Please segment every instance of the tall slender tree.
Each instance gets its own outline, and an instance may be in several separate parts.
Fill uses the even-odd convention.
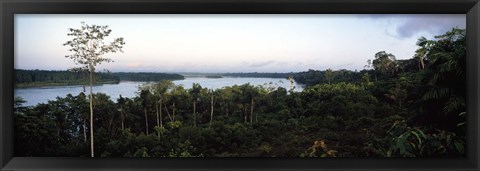
[[[98,25],[89,25],[84,23],[86,22],[81,22],[82,26],[76,29],[72,28],[69,29],[70,32],[66,35],[74,37],[73,39],[63,44],[64,46],[68,46],[70,47],[69,51],[74,53],[64,57],[68,58],[73,59],[75,64],[80,66],[88,71],[89,75],[90,87],[90,139],[91,157],[94,157],[94,139],[93,132],[94,134],[93,123],[93,92],[92,88],[93,82],[93,76],[95,72],[96,66],[104,62],[113,62],[113,60],[109,58],[104,57],[105,54],[110,53],[123,52],[122,49],[125,43],[122,37],[113,39],[113,42],[107,43],[104,42],[104,39],[109,36],[112,30],[106,25],[102,26]]]
[[[209,126],[210,128],[213,120],[214,105],[214,92],[212,88],[211,93],[211,103],[210,118]]]
[[[144,109],[145,120],[145,124],[146,134],[147,135],[149,134],[148,121],[147,109],[149,94],[150,94],[149,90],[141,90],[140,95],[140,97],[142,101],[142,105]]]
[[[196,104],[199,100],[200,99],[199,96],[200,93],[202,88],[200,84],[196,83],[193,83],[192,89],[191,91],[193,99],[193,115],[194,119],[193,124],[195,128],[196,125]]]
[[[80,112],[82,113],[83,117],[83,130],[84,142],[88,141],[87,140],[86,125],[87,115],[86,110],[85,110],[83,105],[82,104]],[[86,101],[86,97],[84,93],[82,92],[77,96],[78,98],[77,100],[81,102],[85,102]]]
[[[120,108],[119,110],[120,114],[121,124],[122,131],[124,131],[125,125],[124,123],[125,119],[124,109],[123,108],[125,104],[125,98],[124,98],[120,95],[118,99],[117,98],[117,102]]]

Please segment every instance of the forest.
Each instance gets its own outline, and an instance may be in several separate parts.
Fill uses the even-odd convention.
[[[120,80],[125,81],[144,81],[148,82],[152,81],[171,80],[181,80],[185,79],[184,76],[180,75],[181,74],[165,73],[164,73],[144,72],[115,72],[111,74],[114,76],[119,77]]]
[[[24,87],[47,86],[53,86],[76,85],[84,85],[88,83],[86,79],[88,76],[86,72],[80,72],[77,70],[59,71],[51,70],[53,71],[45,70],[29,70],[15,69],[15,79],[16,87]],[[117,84],[121,81],[150,81],[173,80],[181,80],[185,78],[181,75],[177,74],[163,73],[137,72],[99,72],[94,75],[95,83],[98,84]]]
[[[93,119],[96,157],[465,157],[466,138],[466,45],[465,30],[455,28],[433,39],[419,38],[417,44],[418,48],[411,59],[397,60],[393,54],[383,51],[373,54],[363,71],[337,70],[311,70],[289,75],[292,86],[288,89],[271,85],[255,86],[247,84],[224,87],[219,89],[207,89],[196,83],[190,88],[173,84],[169,79],[142,85],[133,99],[120,96],[116,102],[102,92],[93,94]],[[15,156],[53,156],[90,157],[89,96],[83,93],[63,97],[31,107],[22,106],[24,99],[16,98],[14,108],[15,134]],[[308,86],[301,92],[294,92],[293,80]]]
[[[72,71],[38,70],[31,70],[15,69],[15,87],[23,87],[46,86],[53,86],[76,85],[81,85],[87,83],[87,77],[86,73]],[[99,84],[106,83],[117,83],[121,80],[117,77],[107,73],[97,73],[95,76],[95,83]]]

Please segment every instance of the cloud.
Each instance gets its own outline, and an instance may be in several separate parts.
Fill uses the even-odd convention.
[[[388,35],[401,39],[410,38],[420,33],[427,33],[433,36],[442,34],[450,30],[455,27],[462,28],[466,28],[466,15],[462,14],[402,14],[404,15],[396,14],[388,14],[386,15],[362,15],[359,17],[364,17],[370,19],[388,23],[392,27],[387,27],[385,31]]]
[[[465,28],[466,24],[466,18],[463,14],[463,16],[452,15],[454,16],[448,15],[444,15],[438,16],[431,15],[423,17],[416,17],[408,18],[405,22],[401,24],[396,28],[396,32],[399,37],[404,38],[409,38],[415,35],[420,32],[427,32],[433,35],[437,35],[442,34],[450,30],[455,27]]]

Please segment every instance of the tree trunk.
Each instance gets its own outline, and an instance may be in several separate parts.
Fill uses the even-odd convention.
[[[211,101],[211,106],[210,117],[210,121],[209,126],[211,126],[213,118],[213,113],[214,105],[213,98],[213,94],[212,92]]]
[[[175,121],[175,103],[173,103],[172,116],[173,121]]]
[[[222,96],[221,98],[221,102],[219,102],[220,104],[220,113],[224,113],[226,111],[224,109],[225,101]]]
[[[114,131],[113,127],[114,119],[114,115],[112,115],[109,119],[108,124],[108,128],[109,138],[112,138],[113,136]]]
[[[160,98],[160,106],[159,104],[160,110],[159,109],[160,114],[160,127],[163,127],[163,119],[162,108],[163,98]],[[166,108],[165,108],[165,109],[169,110]]]
[[[254,123],[253,122],[253,118],[254,104],[254,98],[252,98],[251,100],[251,104],[250,119],[250,124]]]
[[[90,135],[91,153],[91,157],[94,157],[94,136],[93,131],[94,133],[93,124],[93,92],[92,88],[93,84],[93,71],[90,71]]]
[[[156,101],[155,105],[156,115],[157,127],[160,127],[159,110],[159,109],[158,105],[159,101]]]
[[[246,109],[247,111],[246,106],[246,104],[243,104],[242,109],[243,107],[242,111],[243,109],[244,120],[244,124],[247,123],[247,114]]]
[[[196,127],[196,104],[194,100],[193,104],[193,108],[194,122],[194,127]]]
[[[85,144],[87,140],[86,129],[86,115],[84,112],[83,117],[83,128],[84,140]]]
[[[424,63],[423,58],[420,58],[421,69],[423,70],[425,68],[425,64]]]
[[[146,135],[150,134],[149,133],[148,126],[148,120],[146,106],[144,109],[145,119],[146,131]]]
[[[174,120],[170,114],[168,109],[166,105],[166,102],[163,107],[165,107],[165,109],[164,110],[166,111],[168,118],[169,116],[170,121],[174,121]],[[161,121],[160,123],[162,126],[163,122],[161,119],[160,121]],[[163,118],[162,113],[160,114],[161,118]],[[162,105],[159,106],[162,107]],[[161,110],[162,112],[164,111],[162,110]]]
[[[226,116],[228,119],[229,115],[229,103],[226,103]]]
[[[59,129],[60,125],[57,121],[57,140],[60,140],[60,127]]]
[[[122,131],[124,131],[124,123],[125,117],[123,113],[123,107],[122,105],[120,110],[121,114],[121,121]]]

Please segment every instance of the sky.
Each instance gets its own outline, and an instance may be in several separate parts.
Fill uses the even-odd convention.
[[[325,14],[233,14],[227,15],[209,14],[164,14],[146,15],[134,14],[116,15],[94,14],[89,15],[41,14],[15,14],[15,68],[21,69],[65,70],[76,66],[72,59],[64,57],[72,53],[63,44],[74,37],[68,36],[69,28],[79,28],[82,21],[90,25],[108,25],[113,32],[105,39],[105,43],[111,42],[114,38],[123,37],[125,42],[123,52],[104,55],[115,61],[111,63],[102,63],[97,70],[136,72],[286,72],[298,72],[312,69],[317,70],[334,69],[362,70],[369,59],[373,59],[376,52],[383,51],[394,54],[398,60],[412,58],[417,47],[415,43],[422,36],[431,39],[435,36],[450,30],[454,27],[465,28],[467,17],[463,14],[437,14],[433,15],[410,14],[406,15],[354,14],[329,15]]]

